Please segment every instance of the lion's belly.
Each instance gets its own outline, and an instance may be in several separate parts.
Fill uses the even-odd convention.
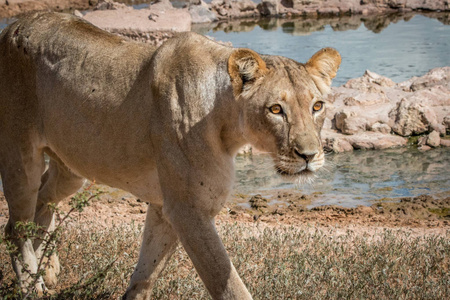
[[[113,151],[109,153],[109,160],[105,157],[100,158],[101,155],[94,154],[90,151],[96,151],[95,147],[87,147],[74,152],[68,152],[67,148],[59,146],[59,143],[50,143],[49,147],[64,163],[68,167],[76,174],[94,182],[104,184],[122,189],[131,193],[145,201],[157,204],[162,204],[162,195],[157,170],[154,163],[142,158],[126,158],[126,156]]]
[[[126,190],[150,202],[161,202],[159,182],[151,143],[149,129],[146,121],[147,117],[138,111],[131,113],[122,112],[118,110],[113,111],[107,107],[94,105],[90,106],[83,106],[79,99],[69,97],[61,101],[49,96],[40,100],[45,106],[42,122],[46,145],[70,168],[77,174],[91,180]]]

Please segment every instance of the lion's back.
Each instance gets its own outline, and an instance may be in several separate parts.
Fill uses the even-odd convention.
[[[107,32],[77,17],[67,14],[47,12],[27,14],[3,30],[0,36],[0,106],[10,108],[2,110],[4,114],[17,115],[19,111],[24,111],[31,115],[38,115],[43,106],[53,107],[56,101],[64,101],[69,102],[68,98],[75,100],[70,102],[74,105],[81,103],[88,97],[96,99],[112,99],[112,101],[121,101],[127,94],[140,72],[150,60],[155,48],[147,44],[133,42]],[[62,102],[61,107],[68,106]],[[61,95],[67,95],[65,100]],[[97,105],[94,100],[91,105]]]

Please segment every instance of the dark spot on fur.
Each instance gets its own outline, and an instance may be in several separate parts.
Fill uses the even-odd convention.
[[[202,182],[200,182],[200,185],[203,186],[205,184]]]
[[[156,259],[155,258],[154,263],[156,263]]]
[[[95,92],[96,91],[95,87],[93,90],[92,88],[92,92]]]

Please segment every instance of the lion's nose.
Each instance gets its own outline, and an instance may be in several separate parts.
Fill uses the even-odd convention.
[[[311,153],[313,152],[301,152],[296,149],[294,149],[294,153],[295,155],[300,157],[306,161],[308,163],[312,161],[317,153],[318,152]]]

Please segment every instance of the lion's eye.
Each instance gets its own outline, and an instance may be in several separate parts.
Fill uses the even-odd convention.
[[[278,114],[282,113],[282,109],[280,105],[276,104],[277,105],[274,105],[270,107],[270,111],[274,114]]]
[[[313,111],[316,112],[320,111],[323,107],[323,102],[319,102],[321,101],[317,102],[316,102],[313,107]]]

